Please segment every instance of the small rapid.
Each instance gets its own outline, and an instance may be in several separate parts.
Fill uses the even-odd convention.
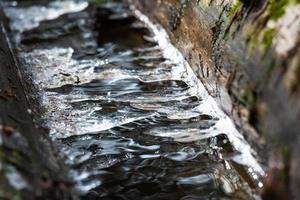
[[[234,123],[218,106],[214,99],[210,96],[181,53],[171,43],[164,29],[132,6],[116,2],[105,3],[98,6],[86,1],[76,1],[66,0],[37,3],[33,1],[5,2],[5,9],[12,31],[12,38],[18,49],[20,63],[24,66],[26,73],[39,94],[30,94],[39,99],[41,110],[42,125],[50,129],[49,134],[61,157],[70,168],[68,176],[75,182],[75,187],[85,198],[92,199],[227,199],[238,198],[242,199],[257,198],[256,190],[264,186],[259,178],[264,177],[264,171],[255,158],[255,153],[235,127]]]

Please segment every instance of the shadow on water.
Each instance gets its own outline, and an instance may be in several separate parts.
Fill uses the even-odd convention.
[[[33,1],[21,9],[22,5],[9,7],[6,14],[12,19],[11,27],[19,36],[20,57],[28,68],[36,87],[40,90],[41,105],[44,109],[43,118],[46,126],[50,128],[50,134],[60,153],[71,169],[69,175],[75,182],[84,199],[186,199],[229,199],[234,198],[249,199],[253,192],[247,181],[243,180],[232,165],[231,156],[238,154],[229,142],[228,136],[216,127],[221,118],[213,112],[208,111],[205,100],[195,94],[193,88],[183,78],[185,71],[183,67],[165,58],[157,43],[151,30],[135,17],[127,7],[119,3],[109,3],[96,8],[92,5],[86,5],[83,0],[76,3],[69,1],[63,6],[54,1],[44,8],[37,6],[33,10],[29,5],[34,5]],[[32,26],[30,21],[23,20],[24,29],[13,28],[19,23],[14,23],[14,14],[19,12],[39,16],[37,25]],[[49,17],[51,6],[62,11],[60,16]],[[73,9],[79,6],[83,7],[81,10]],[[31,14],[25,9],[32,9]]]

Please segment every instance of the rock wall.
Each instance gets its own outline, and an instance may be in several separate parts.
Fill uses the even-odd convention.
[[[38,128],[34,122],[34,114],[30,108],[32,108],[30,100],[26,96],[24,91],[28,89],[28,85],[24,82],[11,47],[6,30],[6,22],[3,11],[0,7],[0,102],[0,199],[14,200],[25,199],[31,200],[36,199],[54,199],[52,200],[76,199],[76,194],[71,191],[71,184],[68,180],[65,174],[65,168],[62,163],[57,157],[55,149],[51,144],[47,135],[47,131],[41,128]]]

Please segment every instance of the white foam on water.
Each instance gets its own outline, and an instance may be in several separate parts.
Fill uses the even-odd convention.
[[[77,85],[79,83],[81,84],[88,83],[92,80],[101,79],[114,79],[114,80],[130,78],[138,78],[138,76],[131,75],[125,71],[114,68],[108,68],[98,73],[95,73],[95,68],[103,65],[108,64],[106,60],[98,59],[83,60],[77,61],[72,58],[74,51],[72,48],[63,48],[53,47],[55,48],[43,49],[36,49],[30,52],[22,53],[20,54],[23,59],[25,59],[27,64],[31,66],[30,70],[34,70],[32,74],[34,77],[33,81],[42,88],[57,88],[69,84]]]
[[[168,35],[164,29],[159,25],[152,22],[147,16],[143,14],[133,6],[131,8],[136,16],[149,27],[149,29],[153,32],[155,41],[157,42],[163,52],[164,57],[169,60],[178,67],[181,75],[183,70],[185,72],[181,77],[183,81],[187,83],[190,87],[192,91],[191,93],[195,94],[203,100],[204,104],[199,105],[201,112],[205,113],[213,113],[213,115],[219,118],[214,130],[206,133],[202,138],[196,137],[191,136],[189,132],[184,138],[181,132],[175,131],[173,136],[171,133],[167,134],[167,137],[172,137],[176,140],[184,142],[188,136],[188,142],[193,140],[197,140],[212,137],[224,133],[227,135],[230,142],[240,155],[234,156],[233,160],[243,165],[248,166],[252,168],[258,173],[262,176],[266,175],[264,171],[253,155],[254,151],[246,141],[242,135],[238,132],[233,122],[220,108],[214,99],[209,95],[204,86],[201,82],[196,76],[189,64],[179,50],[171,43]],[[200,135],[197,132],[201,132],[203,131],[190,130],[194,133],[196,132],[196,135]],[[162,137],[164,132],[164,131],[160,133]]]
[[[31,6],[26,8],[14,7],[6,7],[4,10],[6,15],[10,20],[10,25],[11,29],[15,31],[22,32],[30,30],[39,26],[42,21],[55,19],[64,14],[68,13],[77,12],[85,9],[89,4],[85,1],[69,1],[71,0],[63,1],[59,1],[55,0],[57,1],[53,1],[46,6]]]

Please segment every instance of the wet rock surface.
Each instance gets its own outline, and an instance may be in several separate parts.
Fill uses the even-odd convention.
[[[1,46],[0,57],[0,149],[0,199],[63,199],[67,199],[73,196],[69,189],[70,183],[64,175],[64,167],[55,154],[55,152],[46,136],[46,131],[41,129],[36,128],[32,118],[29,103],[24,91],[27,86],[23,81],[8,42],[7,34],[4,28],[4,17],[2,11],[0,13],[1,22],[0,41]]]
[[[84,1],[66,1],[62,4],[58,1],[36,5],[32,2],[25,5],[6,3],[7,13],[12,31],[12,37],[18,50],[18,59],[38,94],[30,94],[40,99],[41,120],[44,126],[50,129],[49,136],[62,159],[69,168],[67,175],[75,184],[75,189],[86,199],[230,199],[234,198],[245,199],[254,198],[258,188],[262,187],[260,179],[265,173],[253,156],[254,152],[237,131],[232,121],[218,106],[195,75],[191,68],[179,51],[171,44],[165,31],[158,25],[154,24],[137,10],[131,9],[120,3],[110,3],[99,6],[89,5]],[[30,20],[22,22],[23,28],[16,24],[18,19],[13,13],[21,13]],[[53,15],[51,9],[61,10]],[[39,17],[30,19],[31,14]]]
[[[293,171],[299,171],[298,153],[299,139],[299,68],[299,11],[299,1],[272,0],[254,1],[227,1],[222,0],[200,1],[178,1],[174,0],[158,1],[139,0],[131,2],[136,4],[141,10],[163,25],[176,47],[180,49],[190,63],[194,63],[194,70],[201,79],[208,90],[221,105],[226,112],[235,119],[235,123],[251,144],[259,149],[261,155],[266,156],[265,160],[271,160],[269,177],[267,190],[269,196],[265,199],[274,199],[277,195],[280,200],[279,190],[284,196],[288,189],[292,194],[284,198],[299,199],[299,184],[299,178]],[[269,154],[273,154],[274,159],[270,158]],[[228,102],[228,96],[230,104],[223,104]]]

